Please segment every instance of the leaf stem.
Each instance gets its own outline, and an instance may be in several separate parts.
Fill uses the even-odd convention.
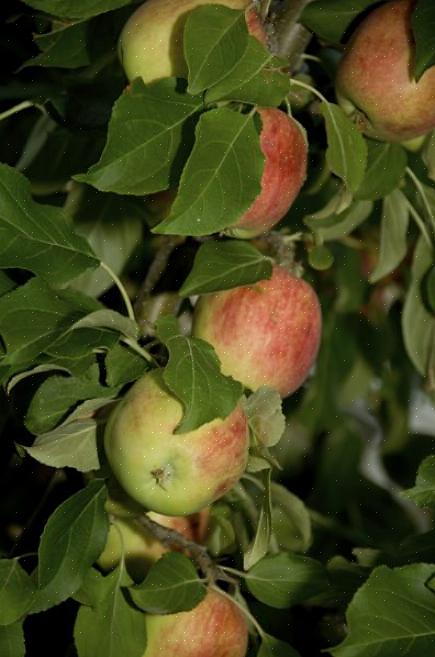
[[[266,635],[265,631],[263,629],[256,619],[247,608],[243,605],[235,598],[226,592],[216,585],[212,585],[210,588],[221,595],[229,600],[239,608],[239,609],[246,617],[252,624],[255,628],[261,639],[264,639]]]
[[[409,177],[412,181],[416,188],[421,198],[430,222],[432,230],[435,236],[435,218],[429,203],[421,181],[417,177],[413,171],[410,167],[406,167],[406,172]]]
[[[117,287],[124,301],[127,310],[128,316],[131,320],[135,322],[135,316],[132,304],[124,287],[117,275],[113,271],[107,264],[102,261],[100,263],[101,268],[105,270],[109,275]]]
[[[12,107],[0,114],[0,121],[1,121],[11,116],[24,110],[33,107],[38,106],[33,102],[26,100]]]
[[[407,198],[407,206],[409,211],[411,215],[415,221],[422,235],[426,241],[431,251],[433,247],[430,236],[424,221],[409,200]]]
[[[125,336],[120,338],[120,340],[130,347],[134,351],[140,355],[149,362],[153,363],[155,362],[152,356],[134,340]]]
[[[309,91],[315,95],[323,102],[329,106],[329,102],[317,89],[310,85],[294,78],[291,78],[291,84],[305,89]]]

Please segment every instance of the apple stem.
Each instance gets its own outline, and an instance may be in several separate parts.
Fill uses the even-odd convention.
[[[197,543],[186,538],[176,530],[162,526],[144,514],[135,517],[135,521],[143,527],[144,527],[164,545],[170,548],[178,548],[189,553],[205,576],[208,582],[212,583],[218,580],[225,581],[232,584],[239,584],[236,580],[225,573],[214,561],[205,547]]]
[[[241,604],[235,597],[229,594],[217,586],[213,585],[210,588],[219,594],[230,600],[234,604],[238,607],[243,614],[252,624],[255,628],[261,639],[265,638],[266,634],[265,632],[257,620],[245,605]]]

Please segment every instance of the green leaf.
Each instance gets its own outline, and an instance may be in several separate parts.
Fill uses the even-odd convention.
[[[62,425],[47,433],[38,436],[31,447],[20,445],[28,454],[38,461],[54,468],[70,467],[82,472],[88,472],[100,468],[97,445],[97,422],[91,418],[86,420],[80,420]]]
[[[81,490],[59,506],[50,517],[43,531],[38,552],[39,557],[37,574],[39,591],[31,612],[43,611],[67,599],[79,588],[88,570],[101,553],[107,540],[108,526],[108,518],[104,507],[106,499],[106,490],[101,480],[94,479],[90,482],[85,489]]]
[[[248,588],[257,599],[269,606],[280,609],[284,609],[298,604],[326,590],[329,585],[324,567],[316,560],[287,552],[265,557],[254,566],[245,576]]]
[[[374,0],[317,0],[305,7],[300,20],[309,29],[319,36],[321,39],[335,43],[339,42],[347,29],[356,17],[366,8],[373,3]]]
[[[137,379],[148,369],[148,365],[144,358],[126,347],[116,344],[107,354],[105,359],[106,377],[108,386],[114,388]]]
[[[262,472],[262,476],[264,487],[262,504],[260,510],[255,536],[253,540],[244,553],[244,569],[249,570],[265,556],[268,551],[272,533],[272,516],[271,493],[271,470],[270,468]]]
[[[0,269],[0,296],[10,291],[15,288],[15,283],[2,271]]]
[[[87,47],[88,22],[79,22],[74,24],[64,25],[55,29],[50,32],[33,36],[34,40],[42,52],[31,59],[26,61],[23,67],[35,66],[50,67],[56,67],[70,69],[86,66],[91,63]]]
[[[407,292],[402,315],[402,328],[405,345],[408,354],[415,367],[423,376],[427,374],[431,356],[434,352],[435,336],[435,317],[426,309],[422,295],[422,281],[433,264],[433,252],[428,246],[423,237],[420,237],[415,250],[413,263],[411,272],[412,276],[411,283]]]
[[[435,313],[435,264],[429,271],[425,278],[425,290],[427,302],[428,307]]]
[[[300,657],[298,652],[295,650],[288,644],[271,636],[266,634],[262,638],[262,642],[259,650],[256,657]]]
[[[130,589],[132,599],[139,608],[149,613],[166,614],[175,613],[192,609],[206,596],[206,588],[199,578],[195,568],[190,560],[182,554],[173,552],[163,555],[151,568],[143,583]]]
[[[378,261],[374,270],[370,277],[370,282],[375,283],[395,269],[403,259],[407,252],[407,239],[409,220],[409,212],[406,198],[401,190],[397,189],[384,198],[381,228],[380,251]]]
[[[233,10],[227,7],[212,4],[198,7],[189,12],[184,30],[183,42],[185,59],[188,66],[189,93],[194,94],[200,93],[220,80],[236,65],[246,50],[248,38],[248,32],[244,12]]]
[[[264,157],[260,148],[259,138],[252,115],[241,114],[226,108],[219,108],[202,114],[197,126],[195,145],[185,167],[181,178],[179,192],[171,208],[170,214],[152,231],[157,233],[199,236],[218,232],[234,224],[250,206],[261,190],[261,180],[264,164]]]
[[[132,3],[133,0],[74,0],[73,4],[71,0],[24,0],[25,4],[36,9],[40,10],[58,17],[76,19],[84,19],[104,13]]]
[[[14,623],[24,616],[31,604],[35,591],[35,587],[33,582],[29,576],[20,565],[18,559],[0,559],[0,626],[7,625]]]
[[[368,152],[368,159],[367,168],[363,180],[356,193],[356,198],[361,199],[377,200],[394,191],[399,185],[404,174],[407,163],[407,155],[405,150],[400,144],[394,143],[384,143],[367,140]]]
[[[311,267],[319,271],[324,271],[331,268],[334,262],[334,257],[332,253],[329,248],[322,244],[322,245],[315,246],[309,250],[308,255],[308,261]]]
[[[271,447],[277,444],[283,435],[285,428],[285,417],[282,410],[282,401],[279,393],[275,390],[266,386],[262,386],[249,396],[244,405],[244,408],[247,415],[250,427],[257,441],[262,445],[267,447]]]
[[[412,28],[415,41],[414,75],[416,80],[419,80],[426,70],[435,64],[435,46],[433,36],[435,25],[435,6],[431,0],[419,0],[412,14]]]
[[[224,100],[232,100],[262,107],[275,107],[281,104],[290,91],[291,83],[289,75],[279,70],[288,66],[288,62],[273,56],[254,36],[248,36],[247,45],[245,51],[233,68],[228,71],[226,76],[209,89],[205,95],[205,102],[209,104]]]
[[[419,507],[435,507],[435,455],[430,455],[420,464],[417,475],[415,487],[407,490],[403,493],[405,495],[415,502]]]
[[[5,164],[0,164],[0,268],[22,268],[30,271],[57,285],[64,283],[91,267],[96,267],[99,263],[84,239],[73,232],[61,209],[52,206],[42,205],[33,201],[30,194],[30,186],[25,177]]]
[[[7,626],[0,627],[0,654],[4,657],[25,657],[25,646],[23,629],[21,623],[18,622]]]
[[[218,418],[225,418],[233,411],[242,395],[242,386],[232,378],[221,373],[219,360],[213,348],[206,342],[197,338],[190,338],[179,335],[165,337],[160,330],[157,322],[157,335],[165,344],[169,352],[169,360],[163,374],[164,382],[175,396],[184,404],[184,416],[175,433],[180,433],[192,431],[206,423]]]
[[[367,161],[367,144],[358,129],[339,106],[335,104],[323,102],[321,106],[321,112],[325,120],[328,144],[326,155],[327,162],[332,171],[345,182],[347,188],[352,192],[356,192],[364,178]]]
[[[426,141],[422,151],[422,158],[427,169],[427,174],[430,180],[435,181],[435,131],[432,131],[429,138]]]
[[[35,277],[25,284],[0,298],[0,332],[6,348],[6,355],[3,360],[4,365],[12,366],[11,374],[31,364],[38,355],[49,350],[55,351],[57,341],[64,337],[72,325],[77,321],[79,317],[85,315],[99,307],[97,303],[78,294],[65,291],[53,290],[42,280]],[[86,347],[81,335],[82,349]]]
[[[356,201],[348,208],[339,214],[333,214],[327,218],[319,217],[315,214],[304,217],[304,223],[320,237],[323,241],[330,241],[339,239],[349,234],[368,218],[372,211],[373,207],[373,203],[369,201]]]
[[[81,318],[71,326],[71,330],[75,330],[81,328],[106,328],[118,332],[123,335],[134,340],[138,338],[139,332],[139,328],[136,322],[129,318],[115,311],[105,308],[95,311]]]
[[[264,256],[260,252],[247,242],[233,240],[224,242],[208,241],[201,245],[195,257],[193,268],[179,291],[180,296],[185,297],[196,294],[203,294],[251,284],[271,277],[272,271],[272,263],[270,259]]]
[[[273,481],[271,490],[272,498],[272,508],[273,530],[279,546],[283,549],[298,552],[306,552],[311,546],[313,538],[310,513],[302,500],[281,485]]]
[[[435,594],[426,583],[435,575],[435,566],[427,564],[414,564],[401,568],[393,569],[383,566],[376,568],[355,595],[349,606],[346,614],[349,633],[343,643],[329,651],[333,657],[372,657],[375,653],[377,657],[419,657],[432,654],[435,638]]]
[[[145,86],[141,80],[136,80],[121,96],[114,105],[109,126],[107,142],[99,162],[91,167],[87,174],[80,174],[74,178],[91,185],[102,191],[109,191],[124,194],[143,195],[167,189],[173,182],[174,159],[178,161],[185,137],[183,130],[186,121],[202,108],[202,99],[182,92],[177,89],[177,82],[175,78],[167,78]]]
[[[74,635],[75,643],[79,657],[106,657],[110,655],[128,657],[141,657],[145,653],[146,643],[146,627],[144,614],[136,609],[129,603],[123,584],[125,577],[124,564],[122,561],[119,566],[99,583],[100,592],[98,601],[95,607],[82,606],[79,610],[74,629]]]

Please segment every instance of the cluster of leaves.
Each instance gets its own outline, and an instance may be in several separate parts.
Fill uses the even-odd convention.
[[[184,33],[188,80],[165,79],[148,85],[137,79],[128,88],[115,53],[118,33],[136,5],[128,0],[26,0],[10,9],[9,20],[17,36],[13,51],[1,42],[12,62],[1,88],[0,134],[4,148],[0,170],[0,356],[2,459],[6,466],[0,510],[6,521],[0,545],[5,558],[0,561],[0,655],[23,656],[25,623],[28,655],[38,654],[37,612],[62,615],[67,640],[54,654],[142,656],[146,642],[143,613],[171,613],[191,609],[205,596],[205,586],[190,559],[174,552],[157,561],[141,584],[133,583],[123,563],[105,577],[94,566],[108,538],[105,479],[94,479],[84,487],[82,474],[102,468],[101,435],[107,415],[127,386],[156,364],[164,366],[164,382],[183,403],[184,415],[178,431],[188,431],[231,412],[243,392],[240,385],[222,373],[212,347],[187,335],[191,297],[252,283],[270,276],[273,249],[302,263],[321,300],[324,317],[322,345],[314,374],[304,388],[284,403],[285,422],[275,393],[264,388],[246,400],[253,439],[247,478],[212,508],[207,550],[237,575],[261,635],[250,648],[260,656],[316,655],[325,648],[336,657],[429,655],[435,637],[434,534],[428,509],[435,506],[434,418],[435,380],[435,136],[429,135],[418,152],[364,138],[335,102],[333,80],[343,41],[373,0],[315,0],[306,7],[299,20],[313,35],[306,59],[299,59],[290,78],[285,58],[271,54],[247,32],[243,13],[205,4],[190,14]],[[306,130],[311,152],[308,181],[278,233],[251,243],[229,239],[197,240],[230,229],[259,193],[264,160],[259,144],[258,107],[285,107],[286,102]],[[416,44],[415,74],[418,78],[435,60],[430,28],[435,19],[431,0],[420,0],[413,21]],[[177,187],[170,213],[160,221],[143,197]],[[159,282],[152,279],[168,244],[175,247]],[[35,515],[32,500],[49,484]]]

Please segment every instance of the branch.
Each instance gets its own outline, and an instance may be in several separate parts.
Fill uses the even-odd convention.
[[[298,22],[303,10],[312,0],[288,0],[286,8],[280,13],[274,22],[275,33],[272,51],[278,56],[287,59],[292,70],[297,66],[300,55],[305,51],[313,35]]]
[[[147,514],[135,516],[135,521],[150,532],[157,540],[170,549],[180,549],[189,553],[207,579],[212,582],[219,580],[227,581],[234,584],[236,580],[228,575],[219,568],[204,546],[188,539],[176,530],[161,525],[153,520]]]

